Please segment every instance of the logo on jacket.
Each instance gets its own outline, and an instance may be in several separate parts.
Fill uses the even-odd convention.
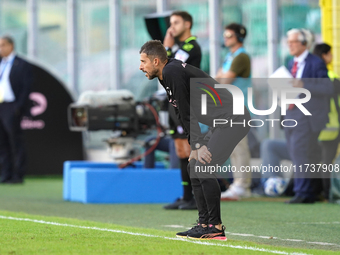
[[[174,106],[173,107],[177,108],[177,101],[172,99],[170,99],[169,102],[170,103]]]

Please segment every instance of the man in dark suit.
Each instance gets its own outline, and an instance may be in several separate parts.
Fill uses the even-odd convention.
[[[318,137],[320,132],[325,126],[328,121],[329,103],[329,99],[333,92],[332,85],[328,78],[327,69],[324,62],[318,57],[309,53],[307,47],[308,44],[306,35],[307,31],[303,29],[293,29],[287,32],[289,50],[294,59],[288,66],[294,79],[293,86],[307,89],[311,94],[311,99],[303,105],[312,115],[306,115],[298,108],[294,105],[290,105],[287,111],[286,119],[294,119],[298,124],[294,127],[285,127],[285,134],[287,141],[288,150],[293,163],[296,167],[294,186],[295,197],[286,203],[315,203],[315,178],[306,178],[312,177],[310,173],[306,172],[307,164],[315,164],[319,163],[320,153],[318,142]],[[305,96],[299,94],[300,98]],[[313,79],[306,79],[304,78],[315,78]],[[323,79],[314,79],[316,78],[325,78]],[[302,166],[301,170],[299,166]]]
[[[30,64],[15,54],[14,49],[14,43],[13,38],[6,36],[0,38],[0,162],[1,176],[0,183],[23,183],[23,178],[26,168],[25,151],[23,141],[23,133],[20,124],[22,116],[26,113],[27,114],[29,109],[27,106],[28,98],[30,91],[30,87],[32,80],[32,76]]]

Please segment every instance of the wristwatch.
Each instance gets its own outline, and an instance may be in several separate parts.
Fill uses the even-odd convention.
[[[202,146],[201,145],[200,143],[196,143],[195,146],[196,149],[198,149]]]

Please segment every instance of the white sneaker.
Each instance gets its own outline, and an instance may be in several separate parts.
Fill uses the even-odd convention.
[[[247,198],[251,197],[251,192],[249,188],[248,189],[241,187],[233,185],[231,185],[228,190],[225,191],[221,193],[221,201],[236,201],[241,199],[242,198]]]

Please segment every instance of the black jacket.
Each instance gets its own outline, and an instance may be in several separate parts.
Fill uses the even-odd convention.
[[[200,68],[200,65],[202,56],[201,49],[199,45],[196,40],[196,36],[192,36],[183,41],[178,43],[178,50],[174,52],[170,49],[166,50],[169,58],[183,57],[182,53],[186,55],[183,59],[178,59],[195,67]],[[177,138],[186,139],[186,134],[182,130],[184,131],[180,122],[177,118],[174,107],[171,105],[169,105],[169,122],[170,130],[173,139]]]
[[[20,113],[25,115],[29,115],[29,96],[31,89],[31,85],[33,81],[32,68],[30,64],[22,58],[15,56],[10,73],[9,78],[12,89],[15,96],[15,103]],[[1,57],[0,60],[1,62]]]
[[[233,98],[230,92],[226,89],[216,89],[215,97],[219,98],[216,105],[212,98],[207,100],[207,115],[201,115],[201,95],[205,93],[200,88],[211,90],[218,82],[201,70],[195,67],[177,60],[175,59],[169,59],[162,72],[163,80],[160,81],[167,93],[169,101],[174,107],[178,118],[181,122],[192,149],[195,149],[195,143],[205,144],[204,136],[200,131],[199,122],[213,128],[213,119],[229,119],[233,118]]]

